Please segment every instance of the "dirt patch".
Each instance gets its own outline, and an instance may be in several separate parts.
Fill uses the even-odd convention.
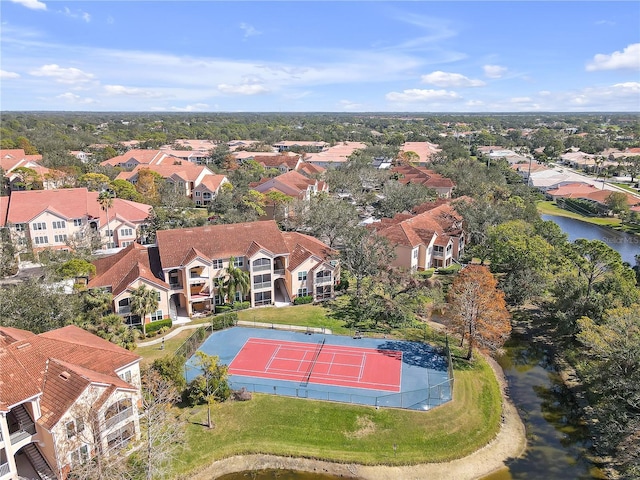
[[[345,432],[345,437],[351,439],[359,439],[367,436],[373,434],[376,430],[376,426],[374,422],[368,417],[358,416],[357,418],[356,425],[357,429],[352,432]]]

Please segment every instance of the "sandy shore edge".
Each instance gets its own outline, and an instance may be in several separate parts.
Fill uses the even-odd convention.
[[[411,466],[367,466],[355,464],[345,464],[300,458],[295,458],[261,454],[236,456],[216,461],[190,477],[197,480],[211,480],[223,475],[235,472],[268,469],[286,469],[330,474],[345,478],[354,478],[364,480],[420,480],[428,478],[436,478],[440,480],[471,480],[480,478],[505,467],[507,461],[520,456],[526,450],[526,437],[525,428],[516,408],[506,394],[506,382],[502,368],[492,359],[488,359],[501,387],[503,402],[503,419],[499,433],[490,443],[466,457],[447,462],[439,463],[420,464]]]

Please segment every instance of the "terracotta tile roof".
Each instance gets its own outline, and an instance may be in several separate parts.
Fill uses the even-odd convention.
[[[614,192],[610,190],[597,190],[587,193],[579,193],[571,196],[574,198],[583,198],[592,200],[602,204],[606,204],[607,198]],[[640,198],[637,197],[629,193],[624,193],[627,204],[631,207],[640,204]]]
[[[418,154],[420,163],[428,162],[433,155],[441,151],[438,145],[428,142],[406,142],[401,146],[401,151],[405,152],[412,151]]]
[[[274,254],[287,254],[288,250],[275,220],[263,221],[221,225],[214,225],[184,229],[164,230],[157,231],[157,241],[161,262],[164,269],[180,266],[185,258],[189,249],[195,246],[209,259],[225,259],[233,256],[238,257],[247,255],[252,243],[256,242]]]
[[[455,187],[455,183],[450,179],[435,172],[422,167],[404,166],[397,166],[392,168],[391,171],[400,175],[399,182],[403,184],[412,183],[420,184],[430,188],[451,188]]]
[[[194,247],[192,247],[188,252],[181,264],[185,265],[191,262],[197,258],[200,258],[206,262],[210,264],[209,260],[206,255]]]
[[[101,165],[119,166],[127,163],[132,160],[136,161],[140,164],[144,164],[148,165],[161,163],[168,155],[160,150],[132,149],[123,154],[101,162]]]
[[[335,145],[330,147],[322,152],[309,154],[304,157],[305,161],[311,163],[343,163],[348,161],[348,157],[352,155],[357,150],[362,150],[367,148],[367,144],[360,142],[340,142]]]
[[[318,165],[314,165],[310,163],[306,162],[302,162],[298,168],[297,171],[307,176],[319,175],[326,171],[326,169]]]
[[[141,357],[85,331],[74,325],[69,326],[37,335],[30,335],[25,332],[22,339],[0,348],[0,359],[3,367],[0,371],[0,405],[11,406],[44,391],[42,403],[46,424],[49,425],[53,418],[59,418],[65,412],[60,410],[69,402],[68,398],[60,396],[61,388],[52,375],[57,372],[72,370],[78,376],[74,378],[70,389],[64,391],[72,397],[77,398],[76,392],[87,379],[93,382],[115,385],[119,388],[133,388],[118,377],[115,371],[140,361]],[[48,391],[47,377],[51,382],[52,391]],[[12,336],[18,336],[14,330]]]
[[[166,179],[175,176],[180,178],[187,182],[195,182],[201,174],[209,175],[213,175],[213,172],[205,166],[201,166],[187,161],[181,161],[181,164],[168,163],[160,165],[156,164],[150,164],[138,165],[130,171],[124,172],[120,172],[116,178],[130,181],[137,177],[140,170],[146,169],[154,172]]]
[[[212,175],[206,175],[202,180],[198,186],[202,186],[207,188],[210,192],[214,193],[218,191],[218,190],[222,184],[228,182],[227,176],[218,174],[214,174]]]
[[[282,155],[281,154],[274,156],[269,156],[257,155],[253,158],[256,162],[262,165],[266,168],[277,168],[283,165],[285,165],[288,169],[293,170],[298,166],[298,162],[300,162],[300,156],[296,155]]]
[[[134,242],[116,254],[97,259],[93,263],[96,267],[96,274],[88,283],[89,288],[111,287],[113,295],[117,295],[125,290],[138,279],[144,279],[160,288],[168,289],[169,285],[164,280],[159,264],[159,260],[154,258],[158,253],[157,248],[147,248]]]
[[[313,185],[317,185],[318,191],[322,191],[326,190],[326,185],[322,182],[318,182],[314,179],[307,178],[297,171],[291,170],[283,174],[277,176],[273,178],[263,179],[256,185],[252,188],[262,193],[273,190],[277,190],[286,195],[301,198],[305,196],[308,188]]]
[[[10,197],[6,196],[0,196],[0,226],[5,226],[7,222],[7,218],[9,205],[9,201]]]
[[[282,232],[282,235],[287,246],[290,252],[292,252],[292,257],[290,257],[289,268],[291,270],[295,269],[293,258],[293,252],[299,247],[304,249],[308,254],[303,260],[313,255],[325,261],[329,260],[337,255],[337,251],[332,249],[322,242],[314,237],[296,232]]]
[[[552,196],[564,197],[567,196],[571,197],[577,194],[588,193],[597,190],[593,185],[580,182],[575,182],[563,185],[562,185],[557,188],[551,189],[545,192]]]
[[[29,162],[37,162],[42,160],[42,155],[26,155],[23,149],[2,149],[0,152],[0,168],[6,172],[8,172],[20,166],[25,166]]]
[[[106,211],[103,210],[98,202],[98,192],[91,192],[84,188],[19,191],[13,192],[9,199],[7,222],[16,223],[27,223],[47,209],[67,220],[88,216],[90,218],[99,218],[102,226],[106,225]],[[151,206],[144,204],[121,199],[115,198],[112,205],[109,209],[110,220],[118,216],[135,223],[139,223],[148,217]]]

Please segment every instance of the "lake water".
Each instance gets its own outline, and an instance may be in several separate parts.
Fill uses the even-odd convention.
[[[551,220],[558,224],[563,231],[568,235],[570,241],[574,241],[579,238],[591,240],[597,239],[602,241],[620,253],[623,261],[627,262],[633,266],[635,263],[634,255],[640,254],[640,236],[617,231],[612,229],[596,225],[571,218],[552,215],[542,215],[542,220]]]

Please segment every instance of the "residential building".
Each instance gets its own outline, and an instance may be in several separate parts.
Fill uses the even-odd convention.
[[[224,225],[214,225],[187,229],[161,230],[157,232],[157,246],[147,248],[136,244],[114,255],[96,261],[96,276],[89,281],[89,288],[107,288],[114,295],[114,311],[126,317],[129,323],[138,323],[141,319],[132,317],[129,306],[131,293],[138,285],[145,284],[157,293],[159,300],[159,311],[145,319],[146,323],[181,312],[190,316],[196,313],[207,311],[230,300],[248,300],[251,306],[271,305],[277,302],[289,303],[298,296],[311,295],[318,301],[334,297],[334,284],[339,281],[339,265],[332,258],[336,253],[316,238],[293,232],[281,232],[273,220]],[[226,279],[231,256],[236,267],[248,272],[250,277],[250,292],[243,298],[238,294],[236,299],[226,299],[220,287]]]
[[[106,248],[123,247],[134,242],[138,235],[138,229],[148,218],[152,206],[136,202],[114,198],[111,206],[103,209],[98,202],[98,192],[92,192],[84,188],[69,188],[71,189],[15,191],[4,201],[0,203],[0,227],[8,227],[13,241],[20,253],[32,251],[36,254],[44,249],[63,250],[72,249],[73,245],[94,240],[95,248]]]
[[[405,142],[401,147],[401,152],[413,152],[417,154],[419,158],[417,162],[420,165],[424,165],[430,162],[432,157],[441,151],[438,145],[430,142]]]
[[[131,170],[140,165],[151,165],[172,164],[180,159],[172,157],[162,150],[132,149],[123,154],[101,162],[101,165],[105,166],[120,167],[126,170]]]
[[[227,176],[214,174],[209,168],[186,161],[178,160],[174,159],[172,163],[137,165],[130,171],[120,172],[115,179],[124,179],[135,185],[137,183],[140,171],[145,170],[149,170],[156,173],[161,176],[176,187],[176,191],[181,194],[194,199],[194,189],[200,185],[207,177],[214,177],[209,183],[210,185],[228,182]]]
[[[463,227],[463,220],[446,199],[440,199],[435,202],[429,202],[414,208],[414,213],[406,213],[398,214],[391,219],[385,218],[378,222],[371,223],[368,227],[371,231],[388,239],[395,249],[396,258],[392,261],[392,265],[414,271],[432,268],[447,267],[460,258],[464,252],[466,237]]]
[[[75,464],[86,461],[99,452],[103,455],[115,454],[129,443],[140,439],[139,410],[141,404],[139,356],[87,332],[76,326],[69,326],[37,335],[30,332],[10,327],[0,327],[0,467],[0,480],[16,480],[20,478],[64,479]]]
[[[324,150],[328,147],[327,143],[323,141],[284,141],[276,143],[272,146],[280,152],[285,152],[294,149],[302,149],[308,152],[320,152]]]
[[[410,183],[423,185],[436,191],[439,196],[445,198],[450,198],[455,185],[452,180],[424,167],[406,165],[392,167],[391,171],[398,177],[398,182],[405,184]]]
[[[338,167],[349,161],[349,157],[357,150],[363,150],[367,148],[367,144],[360,142],[355,142],[347,141],[338,143],[317,153],[311,153],[304,156],[305,163],[306,162],[316,166],[324,168]]]
[[[26,155],[23,149],[5,149],[0,151],[0,169],[2,170],[4,178],[2,179],[11,191],[26,190],[20,169],[26,168],[35,172],[37,184],[42,184],[37,188],[50,189],[57,188],[64,185],[65,173],[47,168],[41,165],[42,155]]]
[[[197,206],[206,206],[210,204],[219,192],[223,185],[227,184],[231,185],[228,179],[225,175],[213,174],[215,175],[208,175],[204,176],[198,185],[193,188],[192,195],[194,202]]]

